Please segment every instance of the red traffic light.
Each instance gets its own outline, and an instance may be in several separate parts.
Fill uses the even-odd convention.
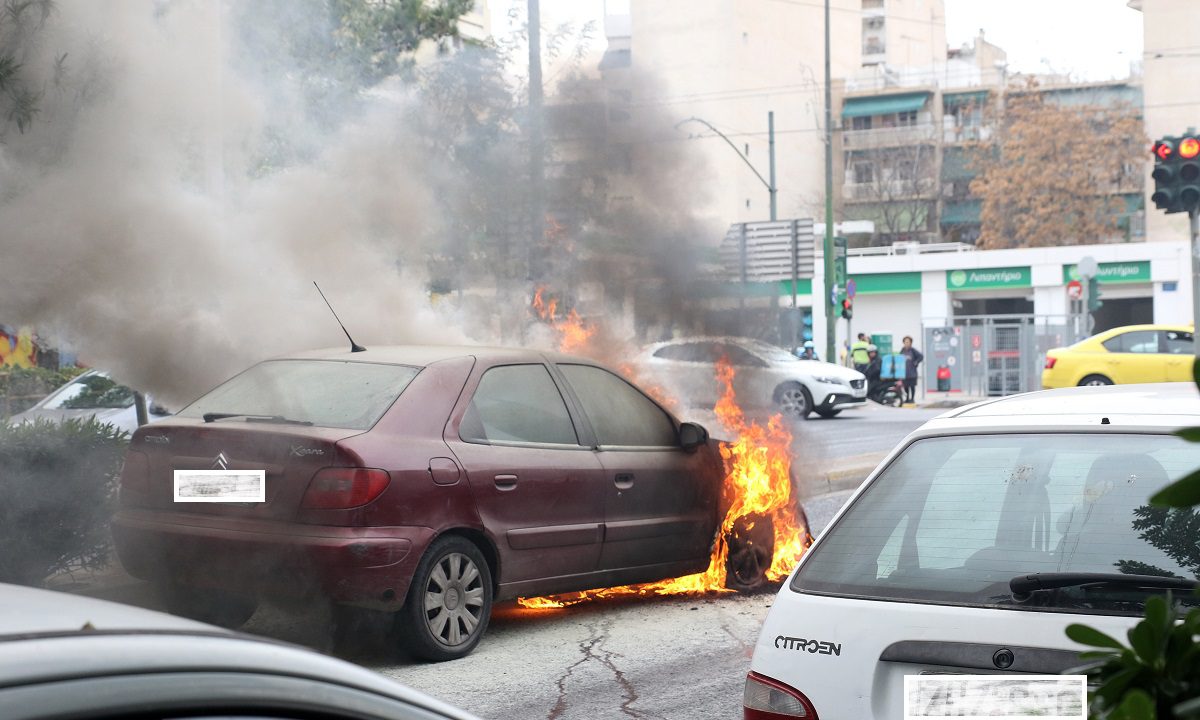
[[[1190,159],[1196,157],[1200,152],[1200,141],[1192,137],[1186,137],[1181,140],[1179,146],[1179,155],[1185,159]]]
[[[1173,146],[1168,141],[1155,141],[1152,151],[1161,161],[1166,161],[1171,155],[1173,151]]]

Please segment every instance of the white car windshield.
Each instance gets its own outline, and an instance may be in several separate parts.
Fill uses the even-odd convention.
[[[1121,585],[1066,587],[1019,603],[1008,583],[1020,574],[1073,572],[1162,576],[1195,581],[1200,575],[1196,510],[1150,507],[1148,497],[1168,483],[1187,474],[1200,463],[1200,447],[1169,435],[1089,435],[1060,433],[1035,436],[1016,434],[935,438],[916,441],[871,484],[821,542],[793,582],[792,589],[874,598],[973,605],[1068,608],[1081,612],[1138,613],[1147,593]]]

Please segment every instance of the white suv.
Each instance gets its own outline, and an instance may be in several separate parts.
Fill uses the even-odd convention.
[[[776,410],[793,419],[805,419],[813,412],[827,418],[835,416],[844,409],[865,403],[867,387],[865,376],[858,371],[827,362],[800,359],[783,349],[757,340],[733,337],[695,337],[658,343],[647,347],[639,358],[639,366],[647,375],[644,380],[665,387],[691,407],[714,407],[723,389],[716,376],[716,362],[726,357],[735,369],[733,384],[739,402],[746,408]]]
[[[1197,521],[1195,511],[1152,508],[1147,500],[1156,490],[1200,467],[1200,447],[1171,434],[1181,427],[1200,424],[1200,399],[1193,384],[1176,383],[1051,390],[980,403],[942,415],[911,434],[863,484],[803,558],[769,612],[755,650],[744,698],[746,718],[903,718],[904,676],[939,674],[1057,673],[1081,665],[1078,646],[1063,634],[1067,625],[1082,621],[1118,638],[1136,623],[1148,596],[1174,589],[1176,602],[1195,604],[1200,538],[1179,529]]]

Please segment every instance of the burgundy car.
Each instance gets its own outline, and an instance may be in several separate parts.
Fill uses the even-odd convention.
[[[119,557],[130,574],[160,584],[172,612],[235,626],[248,620],[261,596],[326,597],[338,605],[394,612],[411,652],[429,660],[451,659],[469,653],[485,631],[493,601],[658,580],[706,569],[719,523],[722,464],[716,443],[700,425],[681,423],[632,384],[598,364],[577,357],[517,349],[415,346],[309,352],[259,363],[208,393],[171,419],[141,428],[134,434],[121,479],[121,503],[113,530]]]

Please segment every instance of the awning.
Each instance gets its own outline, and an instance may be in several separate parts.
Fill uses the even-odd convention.
[[[945,107],[952,107],[971,104],[982,105],[986,103],[988,91],[986,90],[954,93],[943,93],[943,102]]]
[[[930,95],[926,90],[922,92],[898,94],[893,95],[851,98],[846,99],[843,104],[842,118],[850,118],[883,115],[920,110],[925,104]]]

